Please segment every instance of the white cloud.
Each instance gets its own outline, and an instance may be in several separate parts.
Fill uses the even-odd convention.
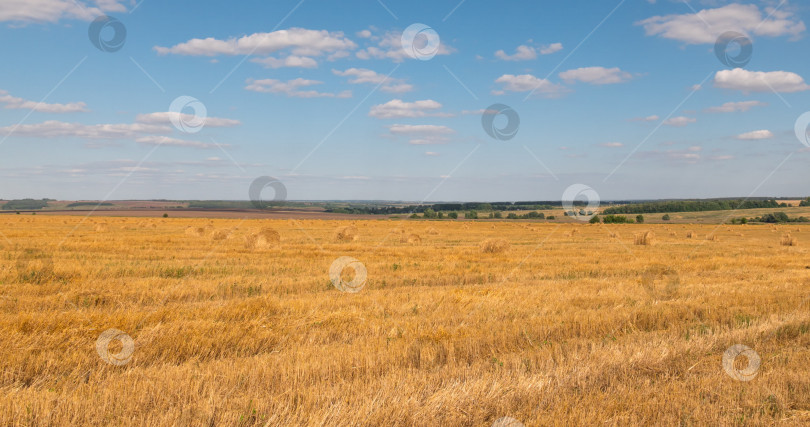
[[[705,112],[712,113],[722,113],[745,112],[749,111],[751,108],[759,106],[767,106],[768,104],[763,102],[752,100],[753,101],[730,102],[725,103],[720,106],[712,107],[706,109]]]
[[[135,142],[145,145],[154,145],[171,146],[195,148],[206,149],[218,148],[218,144],[209,143],[205,143],[198,141],[185,140],[164,136],[157,136],[151,135],[136,138]],[[220,147],[227,147],[227,144],[219,144]],[[213,159],[220,160],[217,158],[211,158]]]
[[[505,74],[494,81],[502,85],[502,89],[493,91],[493,94],[498,95],[502,94],[506,91],[513,92],[533,92],[550,97],[558,96],[567,90],[562,86],[553,83],[546,79],[541,79],[529,74],[517,75]]]
[[[437,117],[451,117],[451,114],[439,112],[443,105],[433,100],[422,100],[411,102],[405,102],[399,99],[394,99],[383,104],[372,106],[369,112],[369,116],[381,119],[406,118]]]
[[[392,78],[369,69],[357,68],[351,68],[343,71],[332,69],[333,74],[344,77],[351,77],[349,82],[353,84],[361,84],[366,83],[378,85],[382,85],[380,90],[390,93],[405,93],[413,90],[413,86],[407,83],[402,79]]]
[[[537,51],[534,47],[523,45],[517,46],[516,52],[512,55],[506,54],[504,50],[499,50],[495,52],[495,56],[499,59],[507,61],[517,61],[532,60],[537,58]]]
[[[774,136],[772,132],[768,130],[758,130],[754,131],[748,132],[736,136],[737,139],[742,140],[757,140],[770,139]]]
[[[268,68],[295,67],[302,68],[317,68],[317,61],[312,58],[326,54],[330,54],[329,59],[332,60],[349,55],[348,51],[358,48],[356,43],[346,37],[343,32],[300,28],[291,28],[286,30],[280,30],[268,33],[256,33],[238,38],[231,38],[224,40],[209,37],[204,39],[197,38],[169,47],[154,46],[154,50],[161,55],[173,54],[195,56],[240,55],[269,55],[286,49],[289,53],[285,58],[270,57],[255,58],[250,61],[264,65]]]
[[[0,5],[0,22],[5,21],[20,22],[24,23],[45,22],[55,23],[63,19],[73,19],[90,21],[107,12],[126,12],[127,8],[118,1],[112,0],[97,0],[93,2],[78,0],[1,0]],[[90,4],[94,3],[95,7]]]
[[[172,118],[177,118],[181,122],[191,122],[195,120],[195,116],[190,114],[173,112],[154,112],[156,113],[141,114],[137,115],[135,120],[137,123],[150,124],[159,124],[168,125],[172,123]],[[241,121],[231,119],[212,117],[206,117],[204,124],[207,127],[231,127],[240,125]]]
[[[168,126],[144,123],[124,124],[105,124],[87,125],[79,123],[72,123],[57,121],[46,121],[38,124],[26,124],[15,127],[11,126],[0,128],[0,135],[13,132],[14,136],[38,137],[44,138],[63,137],[72,137],[94,139],[110,139],[133,138],[145,133],[152,134],[170,133],[173,129]]]
[[[362,38],[369,38],[373,35],[372,34],[370,30],[363,30],[356,33],[357,37]]]
[[[439,153],[430,151],[426,151],[425,154],[427,156],[433,156],[431,157],[439,156]]]
[[[443,144],[449,141],[448,135],[455,134],[455,131],[449,127],[436,125],[410,125],[396,124],[389,126],[389,132],[393,135],[410,137],[409,144],[414,145],[424,145]]]
[[[316,68],[318,65],[317,61],[312,58],[302,56],[290,55],[284,58],[267,57],[265,58],[254,58],[249,61],[260,64],[265,66],[265,68],[270,68],[275,69],[285,67],[312,68]]]
[[[716,73],[714,80],[715,87],[727,89],[738,90],[745,92],[764,92],[773,91],[781,93],[790,93],[804,91],[810,89],[802,77],[795,73],[783,71],[763,72],[750,71],[740,68],[729,70],[723,70]]]
[[[389,31],[382,35],[373,35],[366,39],[377,44],[374,46],[369,46],[364,49],[359,50],[356,54],[357,58],[365,60],[372,59],[390,59],[396,62],[401,62],[412,57],[402,48],[402,31]],[[436,55],[448,55],[454,52],[453,49],[440,40],[439,46]]]
[[[695,123],[698,119],[682,116],[678,116],[680,117],[675,117],[668,119],[664,122],[664,125],[675,127],[684,127],[691,123]]]
[[[315,90],[300,90],[303,88],[307,88],[311,86],[323,84],[323,82],[314,80],[309,80],[301,78],[297,78],[286,82],[274,79],[248,80],[245,89],[256,92],[265,93],[284,94],[289,97],[310,98],[327,97],[344,98],[348,98],[352,95],[350,91],[344,91],[336,94],[332,93],[319,92]]]
[[[606,142],[608,143],[604,143],[600,144],[600,146],[608,148],[620,148],[624,146],[624,144],[619,142]]]
[[[629,73],[625,72],[618,68],[592,67],[587,67],[564,71],[558,75],[569,84],[578,81],[586,83],[598,85],[622,83],[630,80],[633,76]]]
[[[653,122],[660,120],[660,117],[657,115],[651,115],[651,116],[635,118],[634,118],[629,121]]]
[[[539,51],[541,55],[546,55],[555,53],[563,49],[563,47],[562,43],[553,43],[553,44],[542,46]]]
[[[755,35],[772,37],[790,35],[795,38],[805,31],[805,24],[791,12],[769,8],[765,8],[765,15],[754,5],[730,4],[716,9],[704,9],[695,14],[691,13],[679,15],[655,16],[635,23],[643,26],[648,36],[657,36],[680,41],[690,44],[714,44],[719,36],[726,31],[733,30]],[[771,16],[765,20],[767,15]]]
[[[64,104],[40,103],[33,101],[27,100],[9,95],[6,90],[0,90],[0,104],[5,104],[4,108],[9,109],[23,109],[46,113],[64,113],[85,112],[89,111],[84,102],[80,102]]]

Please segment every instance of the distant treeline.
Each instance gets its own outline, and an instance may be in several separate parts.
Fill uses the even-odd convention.
[[[4,204],[2,208],[4,210],[37,210],[42,209],[48,206],[48,201],[51,199],[43,199],[39,200],[31,199],[21,199],[19,200],[11,200]]]
[[[601,213],[608,214],[636,214],[651,213],[684,212],[714,211],[744,209],[770,208],[787,207],[785,203],[781,204],[775,200],[737,200],[707,200],[685,201],[668,201],[637,203],[607,208]]]
[[[96,202],[75,202],[67,205],[66,207],[70,208],[77,207],[86,207],[90,206],[94,207],[99,206],[114,206],[113,203],[105,202],[100,203]]]
[[[479,212],[502,211],[545,210],[557,209],[562,206],[561,202],[508,202],[486,203],[449,203],[425,205],[389,206],[375,206],[371,205],[353,206],[326,206],[326,212],[353,214],[379,214],[383,215],[398,214],[423,213],[428,210],[436,212],[481,211]]]

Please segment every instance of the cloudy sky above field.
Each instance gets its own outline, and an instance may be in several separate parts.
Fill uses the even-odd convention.
[[[810,152],[795,135],[796,120],[810,109],[809,4],[797,1],[649,0],[485,1],[343,1],[303,0],[251,1],[7,0],[0,3],[0,142],[0,198],[119,199],[137,198],[247,199],[250,183],[259,176],[274,176],[286,185],[289,199],[482,200],[557,200],[571,184],[588,184],[604,199],[687,197],[810,195]],[[716,57],[715,41],[730,30],[750,38],[754,51],[745,67],[733,69]],[[521,118],[513,138],[491,138],[481,122],[489,114],[496,130],[509,125],[507,115],[493,115],[492,104],[505,104]],[[104,14],[112,20],[93,22]]]

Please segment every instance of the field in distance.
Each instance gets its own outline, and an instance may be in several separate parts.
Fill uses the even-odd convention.
[[[0,418],[10,425],[132,424],[221,425],[490,425],[506,416],[528,425],[680,425],[807,424],[810,420],[810,228],[799,225],[576,224],[452,221],[206,219],[1,215],[0,220],[0,338]],[[329,269],[345,256],[368,275],[343,269],[334,287]],[[724,354],[741,344],[752,351],[724,366]]]

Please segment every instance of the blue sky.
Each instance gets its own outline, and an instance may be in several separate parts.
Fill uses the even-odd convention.
[[[70,199],[246,199],[250,183],[259,176],[274,176],[285,184],[290,199],[476,200],[557,200],[572,184],[588,184],[606,199],[808,195],[808,150],[793,131],[798,118],[810,109],[807,22],[810,5],[794,1],[649,0],[561,1],[323,1],[319,0],[214,2],[209,1],[9,0],[0,3],[0,52],[6,60],[0,71],[0,196]],[[751,41],[754,52],[743,68],[732,69],[714,55],[717,38],[731,30]],[[490,138],[481,123],[492,104],[506,104],[521,120],[513,139]],[[127,30],[123,46],[104,46],[121,26]],[[404,43],[402,33],[408,28],[422,29],[413,44]],[[120,24],[93,23],[104,14]],[[506,116],[495,115],[495,127],[507,126]],[[103,28],[93,44],[89,28]],[[728,54],[735,57],[739,46],[731,43]]]

